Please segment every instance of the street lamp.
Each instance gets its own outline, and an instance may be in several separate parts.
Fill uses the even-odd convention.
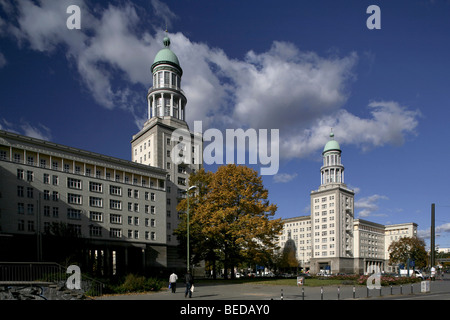
[[[196,186],[191,186],[186,190],[187,196],[187,270],[189,273],[190,267],[190,263],[189,246],[189,191],[194,189],[198,187]]]

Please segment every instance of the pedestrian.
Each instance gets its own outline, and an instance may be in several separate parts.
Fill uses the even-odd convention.
[[[176,291],[176,282],[178,278],[178,277],[174,272],[170,275],[169,280],[169,285],[172,291],[172,293],[175,293]]]
[[[185,293],[185,298],[186,298],[188,294],[190,299],[192,296],[192,292],[193,278],[189,270],[186,274],[185,277],[186,288]]]

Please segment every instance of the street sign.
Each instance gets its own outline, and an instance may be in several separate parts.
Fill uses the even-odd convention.
[[[304,277],[300,276],[298,276],[297,279],[297,285],[299,286],[303,286],[304,282]]]

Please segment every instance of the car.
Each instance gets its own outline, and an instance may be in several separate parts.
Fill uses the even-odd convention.
[[[301,273],[297,276],[308,278],[306,277],[311,277],[311,274],[307,273]]]
[[[322,272],[320,272],[315,275],[318,277],[329,277],[330,275],[326,273]]]

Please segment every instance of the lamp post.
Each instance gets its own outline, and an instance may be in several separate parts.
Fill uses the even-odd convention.
[[[187,270],[189,273],[190,269],[190,260],[189,243],[189,191],[198,187],[194,186],[191,186],[186,190],[187,196]]]

